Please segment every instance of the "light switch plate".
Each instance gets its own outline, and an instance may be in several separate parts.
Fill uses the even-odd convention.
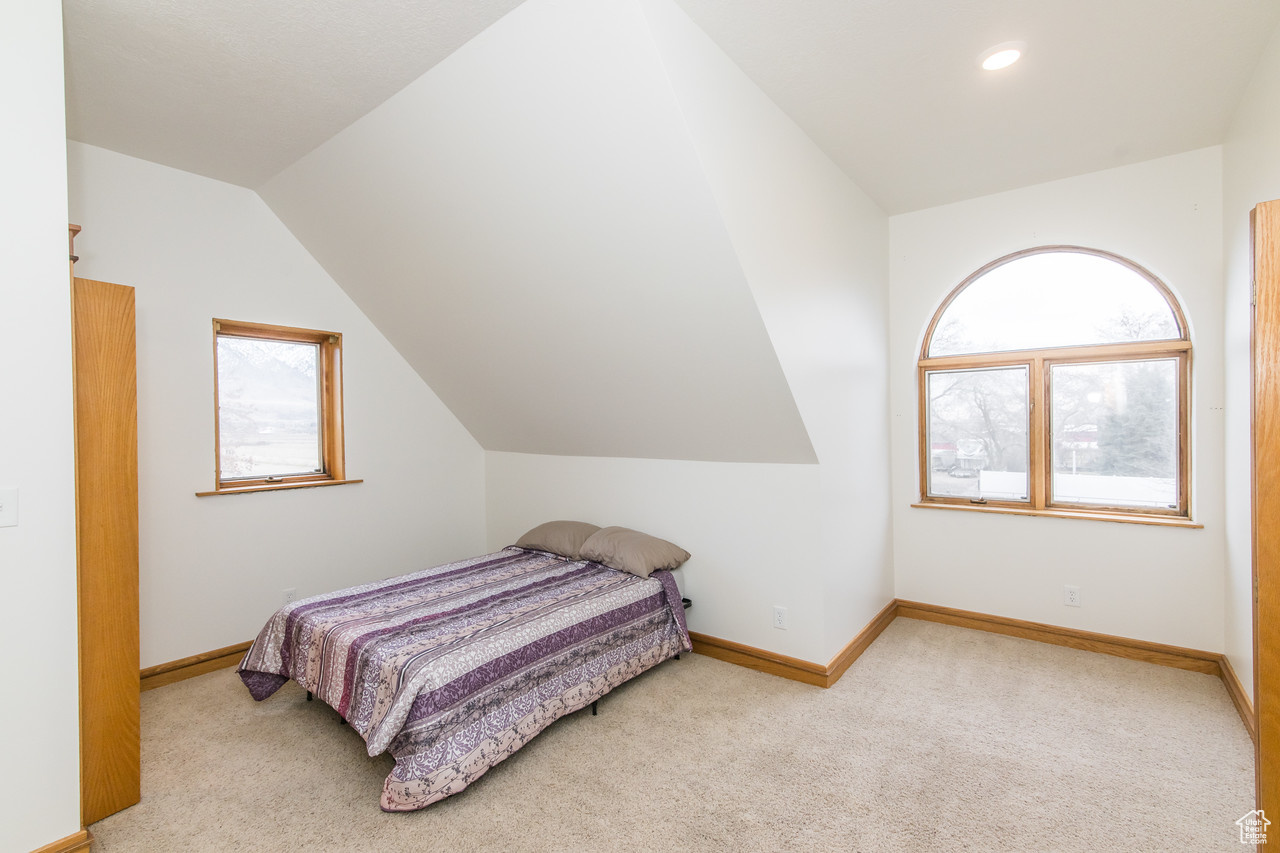
[[[0,527],[12,527],[18,525],[18,489],[0,489]]]

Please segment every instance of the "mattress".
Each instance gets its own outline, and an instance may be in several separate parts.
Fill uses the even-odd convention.
[[[413,811],[461,791],[560,717],[591,704],[617,686],[691,647],[678,589],[669,571],[642,578],[594,563],[513,547],[494,553],[291,603],[272,615],[237,669],[254,700],[264,701],[290,678],[335,709],[364,740],[371,756],[390,751],[397,763],[384,784],[380,805],[387,811]]]

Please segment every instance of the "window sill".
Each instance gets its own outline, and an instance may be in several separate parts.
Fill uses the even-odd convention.
[[[1203,529],[1203,525],[1183,517],[1141,514],[1137,513],[1095,512],[1075,510],[1018,508],[1019,507],[970,505],[951,503],[920,502],[911,504],[913,508],[952,510],[1031,516],[1078,519],[1198,529]]]
[[[364,479],[342,479],[260,485],[224,488],[219,490],[200,492],[195,493],[197,497],[201,497],[240,494],[280,490],[299,489],[362,483]]]

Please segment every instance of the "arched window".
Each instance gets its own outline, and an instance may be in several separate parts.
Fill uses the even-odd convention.
[[[1110,252],[1057,245],[1024,251],[991,262],[960,284],[939,307],[927,330],[919,362],[921,503],[1050,515],[1074,515],[1185,524],[1189,517],[1191,343],[1185,318],[1170,290],[1147,270]]]

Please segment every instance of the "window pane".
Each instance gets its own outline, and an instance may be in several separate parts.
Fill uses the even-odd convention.
[[[318,371],[319,347],[315,344],[264,340],[218,335],[217,342],[219,416],[220,478],[225,479],[320,473],[321,467]]]
[[[930,452],[928,491],[929,495],[1023,501],[1028,500],[1028,369],[1024,366],[984,370],[928,372],[927,377],[928,437]]]
[[[1124,264],[1096,255],[1080,252],[1050,251],[1020,257],[991,270],[969,284],[947,307],[930,340],[929,356],[1173,339],[1179,338],[1177,323],[1169,303],[1149,280]]]
[[[1052,501],[1058,502],[1140,507],[1178,508],[1178,361],[1172,359],[1085,364],[1056,364],[1050,370],[1052,397]]]

